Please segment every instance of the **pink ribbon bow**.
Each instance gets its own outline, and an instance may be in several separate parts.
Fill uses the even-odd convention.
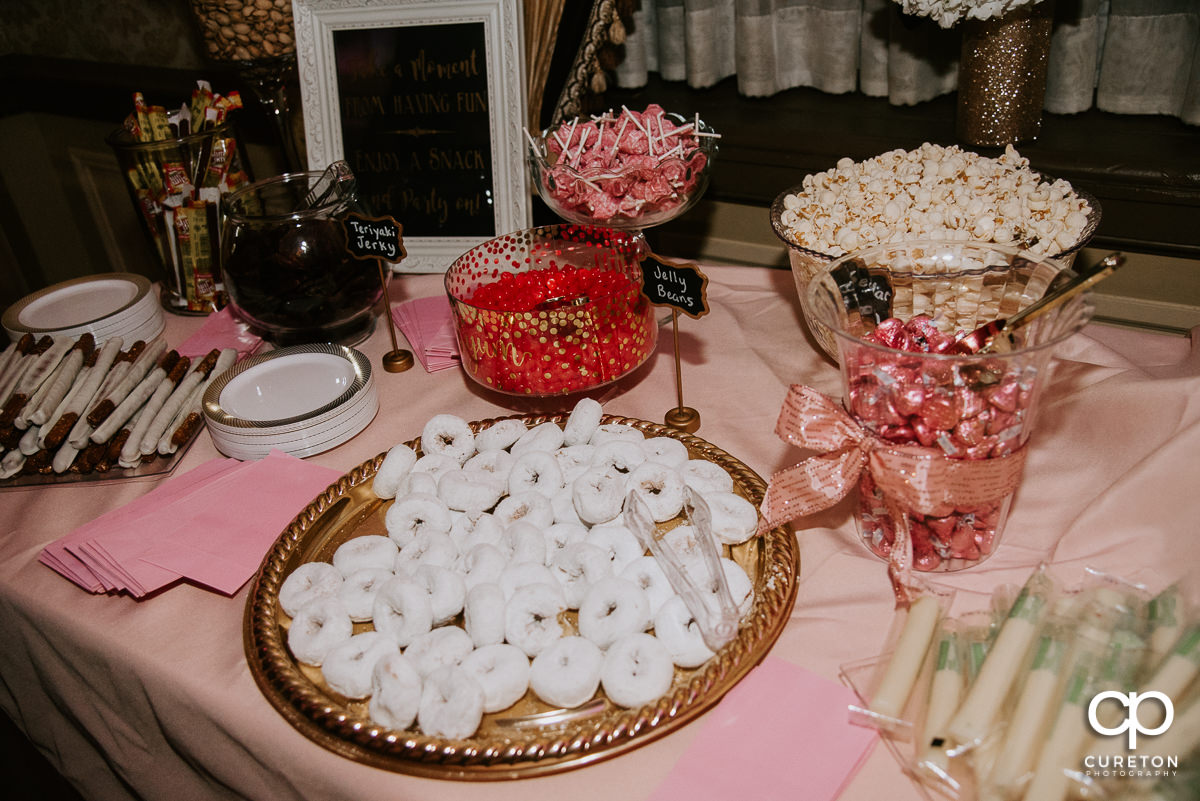
[[[837,504],[858,482],[865,468],[884,496],[897,523],[897,538],[892,550],[893,581],[907,575],[911,567],[911,549],[904,511],[942,518],[957,509],[972,508],[1001,500],[1018,487],[1025,457],[1024,447],[1006,456],[978,460],[952,459],[937,449],[914,445],[899,445],[883,441],[862,426],[835,401],[807,386],[791,385],[774,430],[781,439],[797,447],[818,453],[771,476],[762,504],[760,530],[766,530]]]

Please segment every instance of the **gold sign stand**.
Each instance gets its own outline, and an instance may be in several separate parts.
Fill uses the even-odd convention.
[[[410,351],[399,348],[395,329],[395,324],[392,314],[387,278],[384,266],[384,259],[377,259],[384,296],[384,316],[386,317],[392,346],[392,350],[382,357],[382,363],[385,371],[393,373],[403,372],[411,368],[414,363],[414,357]]]
[[[668,259],[650,252],[647,258],[657,265],[648,275],[643,269],[643,293],[654,306],[669,306],[672,310],[672,330],[677,390],[677,406],[666,413],[664,423],[672,428],[694,434],[701,425],[700,413],[695,409],[684,405],[681,362],[678,333],[678,322],[680,310],[695,320],[708,313],[706,290],[708,279],[695,263],[685,260]]]
[[[683,395],[681,363],[679,348],[678,331],[678,321],[679,313],[678,309],[672,309],[672,329],[677,389],[677,406],[667,412],[664,418],[664,423],[672,428],[689,433],[695,433],[699,428],[701,423],[700,414],[696,409],[684,405]]]

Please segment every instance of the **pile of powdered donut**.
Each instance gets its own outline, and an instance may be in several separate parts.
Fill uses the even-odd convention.
[[[461,739],[474,735],[485,714],[504,710],[531,693],[555,708],[573,708],[591,700],[599,689],[618,707],[639,707],[669,692],[677,668],[697,668],[712,656],[691,613],[656,561],[622,522],[626,492],[637,491],[658,523],[677,522],[664,536],[684,559],[702,559],[695,528],[678,521],[688,485],[707,502],[717,547],[745,542],[756,532],[757,508],[735,492],[731,476],[716,462],[692,458],[684,443],[672,437],[647,437],[635,426],[603,422],[600,403],[584,398],[561,425],[549,421],[530,428],[520,419],[503,419],[477,433],[460,417],[440,413],[423,426],[419,454],[403,443],[389,449],[372,481],[377,496],[392,500],[385,513],[387,535],[363,534],[338,545],[330,562],[308,562],[291,572],[279,589],[278,602],[289,618],[287,644],[299,663],[319,667],[327,688],[351,700],[367,700],[368,715],[376,725],[400,731],[416,725],[427,736]],[[753,603],[752,580],[735,560],[720,558],[727,585],[743,617]],[[372,629],[354,633],[354,625],[371,621]]]

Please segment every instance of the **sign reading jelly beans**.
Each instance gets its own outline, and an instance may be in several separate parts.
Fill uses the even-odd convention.
[[[668,306],[697,319],[708,312],[706,290],[708,278],[694,263],[669,259],[653,254],[643,266],[643,293],[655,306]]]
[[[380,258],[392,263],[402,261],[406,255],[402,237],[403,226],[390,216],[378,217],[368,217],[356,214],[349,214],[342,221],[346,236],[346,249],[355,259],[366,260]]]

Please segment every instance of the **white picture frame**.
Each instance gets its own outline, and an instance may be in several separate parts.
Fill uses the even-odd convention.
[[[310,170],[321,170],[338,159],[354,162],[346,154],[343,109],[335,36],[344,42],[354,36],[385,37],[393,30],[395,38],[410,42],[421,37],[422,26],[462,26],[432,30],[464,31],[475,37],[481,24],[486,52],[481,60],[486,72],[486,124],[478,114],[475,122],[485,124],[490,152],[491,196],[482,200],[492,208],[490,231],[474,200],[464,205],[474,217],[471,231],[432,235],[406,224],[405,215],[390,208],[369,207],[371,214],[392,216],[403,225],[407,258],[392,267],[396,273],[444,272],[457,257],[486,240],[530,226],[531,208],[528,171],[525,162],[525,73],[522,12],[519,0],[292,0],[308,166]],[[389,131],[428,139],[452,131],[444,130]],[[420,213],[429,213],[436,200],[436,182]],[[414,162],[422,158],[415,148],[401,153]],[[360,188],[369,183],[368,176],[357,173]],[[390,193],[376,192],[375,199],[393,200]],[[397,60],[393,68],[403,74],[403,61]],[[405,203],[418,192],[405,191]],[[473,135],[481,136],[482,127],[474,126]],[[372,34],[340,34],[344,32],[376,32]],[[443,220],[455,211],[441,212]]]

